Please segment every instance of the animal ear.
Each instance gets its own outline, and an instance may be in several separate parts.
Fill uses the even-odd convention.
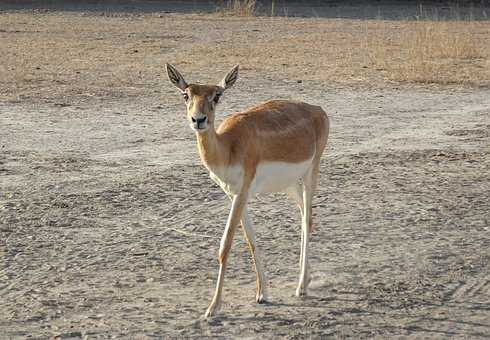
[[[165,65],[168,77],[171,83],[178,88],[183,91],[188,87],[187,83],[183,77],[180,73],[175,67],[168,63]]]
[[[239,64],[235,65],[221,81],[218,85],[224,89],[227,89],[234,85],[238,77],[238,76]]]

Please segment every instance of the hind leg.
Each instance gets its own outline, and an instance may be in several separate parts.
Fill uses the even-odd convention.
[[[285,192],[291,200],[297,204],[300,210],[301,217],[303,214],[303,210],[304,206],[303,201],[303,192],[302,183],[299,181],[293,185],[285,190]]]
[[[309,246],[309,240],[312,229],[312,201],[315,189],[316,189],[319,169],[319,159],[312,166],[303,179],[302,192],[302,200],[303,204],[302,215],[301,247],[300,266],[300,274],[298,286],[296,292],[296,296],[303,296],[307,294],[307,288],[311,280],[309,270],[308,256]]]
[[[303,198],[303,190],[302,183],[299,181],[295,183],[295,184],[288,188],[285,191],[288,195],[298,206],[300,210],[301,222],[302,224],[304,207]],[[302,246],[303,242],[303,234],[301,231],[301,243],[300,258],[299,262],[300,268],[303,261],[303,250]]]
[[[296,296],[303,296],[307,294],[307,288],[309,281],[308,258],[308,246],[310,233],[311,205],[311,182],[309,178],[305,178],[303,185],[303,210],[301,228],[301,244],[300,267],[300,274],[298,286],[296,292]]]
[[[305,219],[310,222],[307,224],[311,226],[311,213],[309,217],[305,216],[304,189],[304,184],[298,181],[297,183],[286,190],[286,192],[291,199],[297,204],[300,209],[301,217],[301,230],[300,257],[299,261],[300,273],[300,286],[303,281],[302,287],[307,286],[310,280],[307,262],[306,251],[307,246],[305,246],[308,241],[308,236],[310,228],[305,225]],[[299,287],[295,294],[298,296],[304,295],[303,290],[299,291]]]
[[[261,303],[266,302],[268,298],[267,293],[267,282],[263,266],[261,254],[256,246],[256,239],[255,232],[253,228],[252,223],[247,211],[246,206],[242,214],[241,225],[251,253],[254,266],[256,273],[257,281],[256,279],[257,287],[256,302]]]

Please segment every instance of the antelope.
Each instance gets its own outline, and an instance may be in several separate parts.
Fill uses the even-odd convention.
[[[216,315],[220,308],[227,261],[236,229],[241,225],[250,250],[256,274],[256,302],[263,303],[268,299],[266,278],[260,253],[256,246],[256,237],[247,210],[247,203],[252,196],[262,193],[286,192],[299,207],[302,220],[300,262],[300,275],[296,293],[298,297],[306,295],[310,277],[308,267],[308,246],[310,234],[312,230],[312,200],[318,177],[321,157],[326,145],[329,132],[329,119],[321,107],[295,101],[273,100],[265,102],[241,112],[229,115],[216,130],[214,125],[216,108],[225,91],[234,85],[238,76],[239,65],[234,66],[218,85],[188,84],[179,71],[172,65],[166,63],[166,69],[170,82],[180,90],[186,105],[188,122],[196,134],[198,150],[202,162],[209,172],[211,177],[231,199],[231,207],[219,248],[219,272],[214,296],[205,314],[206,318]]]

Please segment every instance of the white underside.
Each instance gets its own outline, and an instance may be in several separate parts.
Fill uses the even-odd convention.
[[[312,164],[312,159],[298,163],[274,162],[261,163],[257,168],[254,180],[251,184],[249,191],[249,195],[284,191],[302,179]],[[229,194],[236,194],[240,191],[243,181],[244,170],[240,165],[227,168],[219,168],[210,170],[210,176],[223,190]]]

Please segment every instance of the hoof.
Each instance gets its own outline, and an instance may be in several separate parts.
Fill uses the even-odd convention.
[[[306,289],[302,288],[298,287],[300,288],[297,288],[295,295],[297,297],[303,297],[307,296],[307,292]]]
[[[256,296],[256,302],[259,304],[264,304],[268,303],[268,300],[265,294],[260,294]]]
[[[211,303],[211,304],[208,308],[205,314],[204,313],[204,318],[208,319],[218,314],[220,307],[220,305],[219,304]]]

